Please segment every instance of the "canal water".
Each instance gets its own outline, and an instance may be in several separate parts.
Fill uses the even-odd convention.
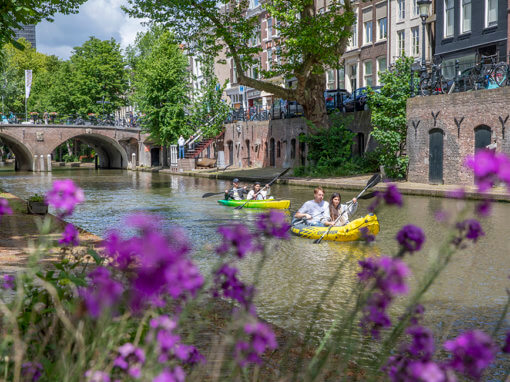
[[[316,245],[309,240],[298,237],[273,245],[261,273],[258,289],[257,310],[263,318],[281,327],[303,333],[312,311],[335,271],[343,264],[338,278],[321,308],[316,324],[319,330],[327,328],[337,311],[345,306],[345,301],[355,283],[359,259],[395,253],[398,247],[394,237],[402,225],[411,223],[423,227],[427,237],[423,250],[407,259],[412,270],[411,289],[434,257],[440,243],[444,241],[446,228],[435,220],[435,212],[443,209],[454,215],[466,205],[472,210],[475,202],[429,197],[404,196],[404,208],[386,208],[378,213],[381,231],[373,245],[363,246],[356,243],[338,243],[326,242]],[[220,197],[201,198],[205,192],[220,192],[230,185],[225,181],[154,173],[83,169],[55,171],[51,173],[18,173],[2,171],[0,175],[0,188],[24,198],[36,193],[46,193],[54,179],[71,178],[85,191],[86,202],[79,206],[69,221],[101,237],[111,227],[123,229],[122,218],[128,214],[141,210],[161,215],[166,226],[179,225],[186,229],[195,250],[193,259],[205,273],[218,260],[213,248],[221,240],[216,232],[218,225],[241,222],[251,225],[260,211],[247,209],[237,210],[219,205],[216,200]],[[427,309],[426,321],[435,331],[449,337],[467,328],[479,328],[489,331],[498,319],[506,299],[505,289],[510,287],[510,251],[509,228],[510,204],[500,203],[494,205],[492,216],[482,221],[486,234],[476,245],[456,254],[447,268],[422,301]],[[274,197],[290,199],[292,213],[313,196],[312,188],[276,184],[272,189]],[[238,264],[244,280],[251,281],[260,258],[250,256]],[[502,362],[492,371],[490,380],[498,380],[509,363]],[[357,217],[364,215],[370,201],[362,200],[358,209]],[[345,202],[355,196],[355,192],[341,192]],[[325,190],[328,198],[331,192],[336,190]]]

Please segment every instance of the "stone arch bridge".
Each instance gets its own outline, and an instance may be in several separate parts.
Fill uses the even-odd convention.
[[[151,144],[148,140],[149,136],[138,129],[120,128],[103,126],[45,125],[6,124],[0,126],[0,140],[15,153],[15,169],[35,172],[46,171],[51,171],[51,154],[58,146],[70,139],[77,139],[93,147],[98,156],[98,164],[100,168],[106,168],[127,169],[145,162],[145,152],[150,151]]]

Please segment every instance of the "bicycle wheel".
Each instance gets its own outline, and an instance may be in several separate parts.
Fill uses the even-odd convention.
[[[507,76],[508,68],[507,64],[503,63],[499,63],[495,68],[492,73],[492,77],[495,83],[500,87],[505,86],[507,81]]]
[[[428,78],[423,78],[420,82],[419,87],[420,85],[420,95],[423,96],[428,96],[431,94],[430,87],[430,82]]]

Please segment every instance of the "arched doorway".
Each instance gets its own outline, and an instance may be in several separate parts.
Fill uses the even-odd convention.
[[[229,165],[232,166],[233,164],[234,157],[233,146],[233,142],[228,140],[227,145],[229,153]]]
[[[247,163],[249,167],[251,164],[251,159],[250,144],[250,140],[246,140],[245,142],[247,150]]]
[[[480,125],[482,126],[479,126],[474,129],[475,137],[475,152],[480,149],[482,149],[491,144],[491,128],[485,125]]]
[[[429,183],[443,183],[443,146],[444,134],[441,129],[432,129],[429,133]]]
[[[274,138],[271,138],[270,141],[270,149],[269,147],[270,155],[270,166],[275,166],[275,142]]]

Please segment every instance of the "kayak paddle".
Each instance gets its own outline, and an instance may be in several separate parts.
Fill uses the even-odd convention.
[[[288,168],[278,175],[266,185],[269,187],[279,178],[285,174],[291,169],[289,168]],[[248,200],[246,202],[239,206],[235,207],[235,209],[242,209],[248,202],[252,200],[256,200],[256,197],[262,189],[258,191],[258,192],[254,194],[254,199]]]
[[[356,198],[357,199],[358,199],[364,194],[367,189],[373,187],[380,182],[381,178],[380,174],[374,174],[369,180],[367,183],[365,188],[360,192]],[[343,213],[339,215],[332,225],[330,225],[324,234],[313,242],[315,244],[319,244],[322,240],[329,232],[333,226],[337,223],[340,218],[347,210],[347,208]]]
[[[206,193],[202,195],[202,198],[204,198],[216,195],[224,194],[225,193],[223,190],[222,192],[212,193]]]

